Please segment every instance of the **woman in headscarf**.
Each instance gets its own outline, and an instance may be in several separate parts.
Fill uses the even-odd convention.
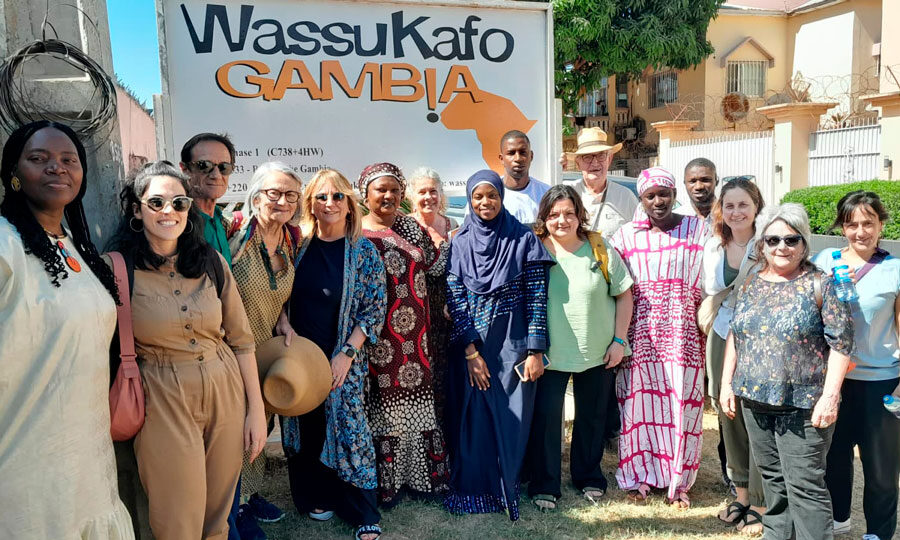
[[[635,500],[645,500],[653,487],[666,489],[668,502],[684,509],[691,504],[687,492],[695,481],[701,456],[704,362],[704,342],[697,325],[696,313],[701,300],[702,253],[708,230],[700,218],[672,213],[676,194],[675,177],[665,169],[654,167],[641,172],[637,184],[640,202],[633,221],[622,226],[612,237],[611,243],[630,269],[634,282],[634,311],[628,337],[634,355],[622,363],[617,377],[616,392],[620,406],[622,427],[619,443],[620,461],[616,475],[619,486]]]
[[[387,312],[384,326],[375,345],[368,347],[369,370],[366,397],[366,410],[372,432],[377,459],[379,503],[387,507],[395,506],[407,491],[413,497],[429,496],[446,490],[448,475],[443,433],[436,420],[431,352],[429,348],[430,326],[426,274],[443,275],[446,267],[446,249],[438,251],[424,229],[412,218],[399,211],[405,188],[404,176],[398,167],[389,163],[377,163],[365,168],[359,177],[358,189],[370,212],[362,218],[363,235],[374,244],[384,263],[386,274]]]
[[[466,188],[470,211],[452,243],[448,276],[448,303],[454,324],[449,355],[448,392],[448,436],[451,452],[451,491],[444,504],[453,513],[481,513],[506,511],[512,521],[518,519],[518,479],[528,438],[537,380],[544,372],[543,353],[547,348],[547,300],[548,272],[553,260],[538,238],[502,206],[504,188],[501,178],[493,171],[481,170],[468,179]]]

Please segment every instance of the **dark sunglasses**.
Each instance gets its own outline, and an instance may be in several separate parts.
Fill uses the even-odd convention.
[[[177,196],[170,200],[164,198],[159,196],[153,196],[141,201],[141,202],[154,212],[163,211],[167,204],[171,204],[173,209],[177,212],[187,212],[192,205],[192,198],[185,196]]]
[[[334,202],[339,202],[343,201],[347,196],[343,193],[339,192],[331,193],[331,200]],[[325,193],[321,193],[314,196],[316,200],[324,203],[328,201],[329,194]]]
[[[265,194],[269,201],[276,202],[280,200],[283,195],[287,203],[296,203],[299,199],[300,193],[296,191],[281,191],[277,189],[265,189],[260,191]]]
[[[782,240],[787,247],[796,247],[803,239],[802,235],[789,235],[785,236],[771,235],[767,235],[762,238],[768,247],[773,248],[779,246]]]
[[[211,173],[214,169],[218,169],[221,175],[226,176],[230,175],[234,169],[234,164],[229,162],[216,163],[208,160],[200,160],[196,161],[188,162],[188,167],[193,170],[200,173],[207,174]]]

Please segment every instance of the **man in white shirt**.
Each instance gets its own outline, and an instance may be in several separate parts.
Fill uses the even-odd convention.
[[[712,224],[712,216],[711,211],[716,199],[715,191],[718,181],[715,164],[706,158],[695,158],[688,163],[684,171],[684,186],[690,201],[689,205],[682,204],[674,209],[675,213],[703,218],[708,226]]]
[[[523,131],[514,130],[508,132],[501,137],[499,158],[505,170],[503,179],[505,190],[503,206],[522,223],[529,225],[534,223],[538,212],[540,200],[549,188],[549,185],[529,176],[530,166],[534,157],[530,145],[530,140]]]
[[[578,147],[575,152],[566,153],[565,158],[574,158],[575,163],[582,172],[582,179],[572,186],[580,196],[588,215],[588,228],[601,233],[604,238],[609,238],[623,224],[631,221],[638,205],[638,199],[627,187],[608,181],[607,174],[614,155],[622,147],[622,143],[607,145],[607,134],[600,128],[592,127],[580,130],[577,136]]]

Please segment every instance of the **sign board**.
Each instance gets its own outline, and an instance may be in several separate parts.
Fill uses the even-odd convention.
[[[535,156],[530,175],[550,181],[559,135],[554,128],[552,14],[549,3],[486,0],[415,1],[227,0],[157,0],[163,94],[156,101],[160,155],[176,162],[183,143],[198,132],[228,133],[237,148],[236,165],[225,200],[241,200],[255,167],[274,159],[291,165],[305,182],[323,167],[337,169],[353,183],[366,165],[387,160],[400,166],[407,174],[420,165],[439,171],[449,192],[461,192],[466,179],[478,169],[491,168],[502,173],[499,157],[499,138],[513,128],[528,133]]]

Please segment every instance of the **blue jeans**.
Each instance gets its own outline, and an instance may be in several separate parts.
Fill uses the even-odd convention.
[[[235,492],[233,503],[228,519],[229,532],[228,533],[228,540],[241,540],[236,524],[236,519],[240,504],[241,482],[239,477]]]

